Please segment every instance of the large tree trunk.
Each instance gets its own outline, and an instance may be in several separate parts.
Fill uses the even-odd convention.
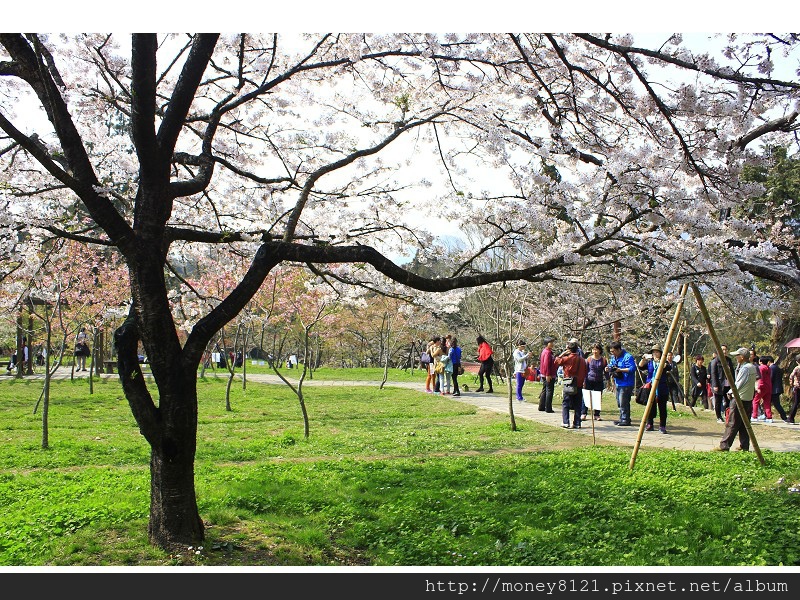
[[[775,361],[786,372],[789,362],[786,357],[797,351],[785,348],[785,344],[796,337],[800,337],[800,318],[796,314],[775,312],[775,322],[771,336],[771,346],[776,350]]]
[[[194,464],[196,445],[196,410],[194,416],[181,419],[181,423],[165,424],[161,433],[160,443],[153,445],[151,452],[151,490],[150,519],[148,529],[150,542],[162,548],[169,548],[195,546],[204,539],[204,526],[199,514],[196,498],[194,480]],[[193,383],[179,393],[189,396],[179,403],[187,406],[196,406],[196,389]]]
[[[118,373],[130,406],[141,432],[151,447],[151,492],[150,519],[148,530],[150,542],[166,551],[198,545],[204,539],[204,528],[197,506],[194,481],[194,462],[196,450],[197,418],[197,363],[186,364],[177,358],[155,353],[151,368],[156,377],[159,394],[158,406],[155,405],[142,375],[137,356],[139,333],[137,321],[132,312],[115,334],[118,359]]]

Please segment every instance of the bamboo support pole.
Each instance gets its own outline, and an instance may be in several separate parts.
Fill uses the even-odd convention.
[[[683,377],[684,399],[684,404],[689,405],[689,377],[688,370],[689,370],[687,353],[688,347],[687,323],[684,318],[683,329],[684,333],[683,338],[683,347],[682,351],[683,361]]]
[[[689,402],[689,381],[690,377],[688,373],[687,339],[688,337],[686,333],[687,329],[687,323],[684,319],[683,328],[683,360],[682,358],[684,375],[683,384],[684,388],[684,406],[687,406],[691,411],[694,416],[698,416],[693,406]]]
[[[691,286],[699,308],[708,328],[709,333],[714,343],[717,354],[719,358],[735,400],[737,408],[750,438],[751,442],[761,464],[766,465],[765,461],[759,447],[750,422],[750,417],[745,410],[737,388],[736,388],[734,374],[730,372],[730,368],[722,352],[721,345],[714,329],[708,312],[699,290],[693,282]]]
[[[647,404],[644,411],[640,425],[636,441],[628,469],[633,470],[635,462],[644,432],[647,419],[654,402],[658,385],[665,365],[667,352],[671,345],[680,316],[688,289],[688,284],[683,284],[680,291],[680,295],[673,319],[663,347],[662,356],[652,382]]]

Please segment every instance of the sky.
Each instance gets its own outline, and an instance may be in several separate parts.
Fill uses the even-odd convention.
[[[425,0],[405,0],[401,2],[379,2],[363,0],[305,0],[301,12],[292,12],[289,7],[299,6],[289,2],[276,9],[276,3],[248,0],[234,4],[238,9],[225,12],[219,8],[227,4],[205,0],[158,0],[141,0],[133,4],[108,2],[104,0],[82,0],[79,4],[53,0],[42,0],[34,3],[16,2],[4,8],[3,29],[9,31],[66,32],[94,32],[112,29],[116,32],[151,31],[157,32],[197,30],[206,31],[281,31],[285,32],[344,31],[473,31],[490,32],[526,29],[530,31],[561,31],[572,30],[621,32],[626,31],[763,31],[773,29],[783,16],[780,11],[753,10],[753,5],[739,0],[724,1],[718,0],[671,0],[666,3],[644,3],[638,0],[573,0],[565,12],[563,4],[495,0],[489,4],[469,0],[456,3]],[[137,6],[137,11],[125,11],[128,6]]]

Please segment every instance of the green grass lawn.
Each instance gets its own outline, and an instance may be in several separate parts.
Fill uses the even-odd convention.
[[[374,367],[341,369],[326,367],[321,367],[312,371],[307,370],[305,378],[334,381],[382,381],[384,368]],[[393,382],[422,381],[424,384],[425,372],[418,369],[412,371],[394,368],[389,368],[387,375],[387,382]],[[247,374],[261,374],[274,375],[275,371],[267,365],[255,365],[249,360],[245,368]],[[290,380],[298,380],[303,371],[302,365],[298,368],[287,369],[284,364],[278,370],[283,376]],[[210,369],[206,368],[205,377],[227,377],[230,372],[224,368],[218,368]],[[237,376],[241,376],[243,369],[238,366],[235,370]]]
[[[589,437],[518,419],[519,431],[511,432],[507,417],[417,390],[365,387],[318,387],[305,389],[311,436],[306,440],[297,400],[285,386],[248,383],[246,392],[234,385],[231,411],[225,411],[225,378],[211,376],[199,381],[199,433],[196,469],[198,501],[208,537],[202,547],[170,555],[148,545],[149,451],[115,379],[95,380],[95,394],[89,395],[86,380],[53,382],[48,450],[41,449],[41,412],[32,413],[41,389],[41,381],[3,379],[0,388],[0,565],[430,565],[647,566],[800,565],[800,494],[788,491],[800,481],[800,458],[794,453],[767,453],[764,468],[754,454],[640,450],[634,471],[628,470],[631,448],[592,445]],[[358,375],[365,380],[380,380],[380,368]],[[319,370],[316,377],[346,376]]]

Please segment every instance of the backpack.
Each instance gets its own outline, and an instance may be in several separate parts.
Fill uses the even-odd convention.
[[[428,352],[422,352],[420,358],[420,363],[423,365],[427,365],[431,363],[431,358]]]

